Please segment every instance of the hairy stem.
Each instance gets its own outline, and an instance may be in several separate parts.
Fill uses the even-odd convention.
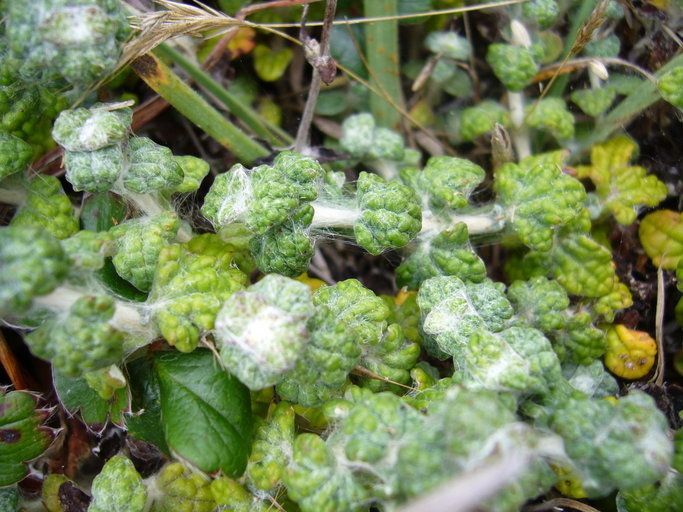
[[[528,128],[524,122],[525,117],[524,110],[524,100],[523,93],[519,92],[508,92],[508,100],[512,123],[514,127],[513,135],[513,139],[517,152],[517,157],[518,161],[531,155],[531,146]]]

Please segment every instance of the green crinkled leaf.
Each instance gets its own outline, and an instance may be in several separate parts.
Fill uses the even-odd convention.
[[[610,251],[586,235],[573,233],[562,238],[547,257],[548,267],[556,278],[570,294],[587,297],[600,297],[610,293],[618,281],[612,261],[612,255]]]
[[[249,203],[246,207],[245,222],[248,228],[257,235],[261,235],[270,229],[294,217],[296,213],[304,204],[317,198],[319,186],[326,173],[317,161],[309,157],[290,151],[283,151],[275,159],[272,166],[260,166],[252,170],[251,191],[252,197],[248,197]],[[244,195],[246,191],[238,191],[238,194]]]
[[[119,275],[128,281],[141,291],[150,291],[160,252],[164,246],[168,246],[175,237],[179,228],[179,218],[175,212],[163,212],[153,217],[131,219],[112,228],[110,232],[116,239],[117,252],[112,261]]]
[[[619,223],[625,225],[631,224],[636,218],[637,208],[643,205],[654,207],[660,203],[667,195],[667,187],[655,175],[648,175],[645,167],[630,165],[629,163],[638,147],[636,143],[626,136],[617,136],[601,144],[593,145],[591,152],[591,166],[576,166],[578,178],[590,178],[595,186],[595,192],[601,200],[603,207],[611,212]]]
[[[93,481],[91,492],[93,498],[88,508],[88,512],[143,512],[147,501],[147,491],[141,477],[130,460],[122,455],[116,455],[109,459],[100,472]]]
[[[660,266],[664,269],[671,270],[676,269],[683,256],[683,214],[670,210],[659,210],[644,217],[639,226],[639,237],[643,247],[655,266]]]
[[[553,246],[553,236],[557,228],[574,220],[582,211],[582,202],[585,198],[585,189],[579,181],[564,173],[556,166],[548,164],[541,164],[529,169],[512,163],[506,163],[498,169],[494,186],[506,210],[506,215],[513,229],[523,242],[534,250],[548,251]]]
[[[353,474],[349,467],[342,465],[333,452],[320,437],[314,434],[301,434],[296,439],[293,446],[293,459],[285,476],[285,481],[289,494],[301,507],[304,512],[311,512],[323,510],[343,510],[349,512],[361,512],[365,508],[362,504],[368,497],[368,491],[358,482],[353,478]]]
[[[19,313],[29,308],[35,295],[44,295],[52,291],[68,274],[70,262],[56,239],[47,233],[35,227],[2,226],[0,230],[0,314]]]
[[[284,375],[293,369],[305,349],[308,336],[306,321],[312,313],[312,301],[310,289],[306,284],[275,274],[270,274],[244,291],[237,291],[225,300],[216,318],[216,327],[213,333],[225,369],[235,376],[253,391],[275,385]]]
[[[211,484],[211,491],[217,505],[221,506],[221,510],[229,510],[233,512],[269,512],[273,505],[269,499],[263,499],[256,496],[246,489],[235,480],[225,477],[217,477]],[[270,498],[270,495],[266,495]]]
[[[496,43],[489,45],[486,60],[493,69],[495,75],[510,91],[519,92],[525,88],[536,73],[538,66],[534,59],[533,53],[528,49],[512,45]]]
[[[159,491],[155,497],[151,508],[151,512],[212,512],[216,510],[216,504],[211,491],[211,481],[207,476],[191,470],[180,463],[172,463],[166,465],[154,480],[154,484]]]
[[[659,78],[658,87],[662,96],[666,101],[679,108],[683,109],[683,67],[679,66],[671,70]]]
[[[124,221],[127,210],[126,205],[108,192],[92,195],[86,200],[81,210],[80,219],[83,229],[98,232],[106,231]],[[110,258],[106,258],[103,268],[95,272],[99,280],[108,288],[116,294],[129,300],[142,301],[146,300],[147,294],[139,290],[127,281],[119,276]]]
[[[3,130],[0,130],[0,180],[10,175],[23,170],[27,167],[33,155],[33,149],[27,142]]]
[[[264,273],[278,273],[290,277],[296,277],[307,270],[314,252],[314,242],[306,229],[311,223],[314,213],[313,207],[309,204],[305,204],[293,213],[291,219],[278,226],[273,227],[260,236],[253,237],[250,241],[250,249],[258,268]]]
[[[385,331],[381,340],[373,345],[363,345],[360,365],[365,369],[369,370],[375,374],[397,383],[407,385],[410,381],[410,371],[415,365],[420,355],[420,345],[407,339],[401,328],[398,324],[391,324]],[[391,383],[373,378],[361,377],[362,385],[376,392],[387,390],[402,394],[406,389]]]
[[[152,443],[166,454],[170,453],[165,437],[161,413],[160,394],[158,378],[153,370],[153,366],[151,360],[147,358],[139,358],[128,363],[126,367],[131,393],[131,412],[125,415],[125,426],[131,436]]]
[[[465,281],[480,282],[486,277],[486,269],[483,261],[472,248],[469,242],[468,232],[466,223],[458,223],[450,229],[443,231],[433,238],[418,239],[418,245],[416,249],[396,270],[396,282],[399,287],[407,286],[410,290],[417,290],[422,283],[429,278],[444,275],[456,275]]]
[[[45,417],[44,411],[36,410],[36,398],[27,392],[17,391],[6,393],[4,389],[0,388],[0,487],[8,486],[23,479],[28,473],[28,468],[23,464],[35,458],[45,451],[51,442],[52,436],[49,430],[40,426]]]
[[[320,407],[325,401],[341,396],[343,386],[349,374],[356,366],[360,360],[361,348],[358,338],[359,336],[348,322],[339,317],[338,312],[332,311],[330,306],[317,303],[315,314],[308,320],[309,339],[305,353],[292,371],[287,374],[281,382],[277,384],[277,392],[285,399],[307,407]]]
[[[110,190],[119,177],[124,167],[124,154],[120,145],[114,145],[90,152],[65,151],[64,160],[64,165],[67,171],[66,178],[73,186],[76,191],[84,190],[93,193],[104,192]]]
[[[495,101],[485,100],[476,105],[464,109],[461,114],[460,119],[460,134],[464,141],[471,141],[492,131],[496,123],[506,126],[510,125],[510,116],[507,110]]]
[[[116,305],[114,299],[106,295],[83,295],[72,303],[67,311],[47,320],[39,328],[25,336],[26,343],[35,355],[51,361],[52,365],[69,376],[76,377],[88,372],[105,368],[116,363],[123,357],[126,334],[114,326],[113,318],[116,311]]]
[[[291,461],[291,447],[295,437],[295,413],[292,405],[286,402],[281,402],[272,409],[269,421],[262,423],[256,431],[253,449],[248,463],[247,474],[252,485],[263,491],[270,492],[281,484],[282,477]]]
[[[79,87],[84,87],[107,75],[116,65],[121,44],[127,37],[129,30],[124,8],[118,2],[104,1],[76,2],[72,3],[50,0],[41,0],[30,5],[23,2],[8,2],[7,33],[11,42],[10,48],[12,56],[22,61],[21,73],[27,76],[49,78],[58,76]]]
[[[170,149],[157,144],[148,138],[136,138],[129,139],[128,148],[128,168],[123,178],[123,184],[127,190],[137,193],[148,193],[155,190],[174,189],[183,183],[183,171],[180,165],[174,158]]]
[[[547,131],[557,139],[562,140],[571,139],[574,135],[574,117],[568,109],[565,102],[559,98],[546,98],[531,106],[526,109],[526,123],[530,126],[537,129]]]
[[[182,352],[191,352],[196,346],[202,333],[213,329],[216,316],[224,301],[230,297],[232,293],[245,287],[247,283],[247,276],[234,267],[232,247],[214,234],[203,234],[184,244],[174,244],[163,248],[160,252],[149,302],[163,304],[153,310],[153,317],[165,339]],[[221,252],[214,254],[207,254],[217,249]]]
[[[81,230],[74,235],[66,239],[61,242],[62,247],[72,263],[72,268],[71,277],[76,277],[76,274],[85,271],[95,271],[103,268],[107,257],[113,255],[114,251],[114,243],[113,238],[108,232],[96,232],[85,230]]]
[[[253,201],[251,189],[251,172],[240,164],[235,164],[227,172],[217,175],[204,201],[201,210],[202,215],[211,221],[216,229],[237,221],[242,221],[242,217],[249,207],[249,202]]]
[[[53,369],[53,382],[59,399],[65,409],[71,413],[79,412],[89,429],[95,432],[101,432],[109,419],[114,423],[121,426],[124,424],[124,414],[130,410],[131,398],[131,390],[127,387],[116,390],[113,397],[109,400],[102,399],[96,390],[92,389],[88,384],[85,377],[72,378],[65,375],[57,369]]]
[[[437,213],[446,208],[465,208],[468,204],[469,198],[473,191],[483,180],[486,174],[482,168],[468,160],[460,158],[444,156],[430,158],[422,171],[412,167],[404,169],[400,174],[401,180],[413,189],[422,199],[423,207],[432,209]]]
[[[382,300],[373,292],[365,287],[355,278],[339,282],[333,286],[326,286],[318,288],[314,294],[313,301],[316,307],[326,306],[335,317],[337,322],[346,324],[348,329],[352,330],[359,344],[375,344],[379,342],[386,327],[386,320],[390,314],[389,310]]]
[[[563,438],[565,451],[570,462],[581,479],[581,485],[588,496],[604,496],[616,489],[631,490],[656,482],[666,474],[670,466],[674,448],[667,436],[668,425],[664,414],[658,410],[653,399],[644,393],[637,390],[622,398],[615,404],[602,399],[589,398],[582,394],[574,394],[553,409],[549,427]]]
[[[179,164],[183,172],[183,182],[174,189],[175,192],[186,193],[192,192],[197,190],[201,184],[202,181],[210,171],[210,167],[208,163],[200,158],[189,156],[173,156],[174,160]]]
[[[597,117],[603,114],[611,105],[616,97],[617,92],[615,88],[608,86],[598,89],[582,89],[573,91],[571,95],[572,101],[579,106],[584,113],[593,117]]]
[[[159,384],[161,409],[165,435],[170,451],[205,472],[223,471],[227,475],[235,477],[240,476],[246,467],[252,439],[252,424],[250,398],[247,388],[221,368],[209,350],[198,349],[188,355],[177,352],[159,352],[155,354],[155,368]]]
[[[59,239],[64,239],[76,233],[79,229],[77,216],[69,198],[65,195],[59,180],[53,176],[39,175],[30,181],[25,202],[20,207],[11,221],[11,225],[20,226],[31,225],[42,229]]]
[[[111,109],[112,104],[97,104],[90,109],[84,108],[63,111],[55,121],[52,134],[54,140],[68,151],[90,152],[117,144],[125,138],[132,121],[132,109],[128,108]]]
[[[527,281],[514,281],[508,289],[507,293],[510,300],[515,307],[517,315],[524,319],[532,326],[546,332],[562,328],[566,321],[564,313],[569,306],[570,302],[566,292],[560,284],[555,281],[539,276]]]
[[[413,191],[407,186],[394,182],[389,183],[378,175],[361,172],[357,184],[357,195],[358,207],[361,211],[359,218],[354,223],[354,231],[356,242],[370,253],[376,255],[387,249],[403,247],[420,232],[422,219],[421,210]]]
[[[418,301],[421,311],[420,329],[424,336],[424,347],[431,355],[444,359],[454,354],[468,343],[470,336],[480,329],[495,332],[501,331],[514,312],[503,292],[503,284],[486,280],[481,283],[465,283],[456,276],[439,276],[425,281],[418,292]]]
[[[481,330],[475,332],[469,339],[467,345],[457,347],[454,354],[455,374],[462,383],[471,388],[480,388],[498,391],[509,391],[521,393],[542,393],[560,377],[561,372],[559,360],[553,350],[549,341],[540,331],[527,327],[511,327],[498,333]]]

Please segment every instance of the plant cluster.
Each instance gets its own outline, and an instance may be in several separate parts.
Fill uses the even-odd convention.
[[[664,346],[626,319],[636,289],[615,263],[607,229],[638,227],[642,247],[654,265],[683,281],[683,216],[667,208],[639,215],[667,200],[668,185],[637,163],[638,143],[615,129],[629,115],[646,107],[646,93],[681,108],[682,65],[676,58],[637,84],[609,74],[606,67],[623,64],[611,28],[626,14],[619,2],[579,2],[584,20],[561,39],[571,2],[536,0],[499,8],[505,26],[481,57],[496,94],[473,100],[476,52],[470,40],[436,18],[425,29],[426,60],[405,66],[421,95],[409,111],[379,93],[396,87],[397,72],[381,70],[383,52],[373,52],[367,81],[355,71],[358,51],[375,42],[396,56],[398,21],[370,22],[359,44],[349,45],[355,33],[332,28],[333,53],[349,79],[320,95],[317,114],[339,122],[325,143],[336,157],[328,161],[297,137],[296,150],[282,147],[292,138],[278,125],[278,105],[251,107],[237,81],[225,89],[175,49],[161,46],[157,53],[181,66],[242,121],[233,125],[182,83],[160,57],[138,56],[131,66],[143,80],[237,157],[230,169],[210,175],[211,163],[134,134],[132,101],[105,101],[91,93],[118,65],[120,57],[164,23],[181,24],[168,13],[203,19],[202,30],[219,29],[220,13],[165,1],[167,10],[140,16],[132,37],[124,3],[114,0],[40,0],[35,7],[0,0],[2,16],[0,83],[0,201],[10,212],[0,228],[0,317],[36,357],[50,362],[57,407],[78,416],[93,437],[115,430],[128,438],[127,447],[109,456],[89,486],[74,473],[44,472],[40,457],[55,438],[55,420],[31,393],[0,388],[0,510],[72,510],[76,494],[90,512],[299,510],[303,512],[396,510],[468,475],[495,469],[500,474],[482,491],[473,489],[476,510],[515,512],[531,500],[560,495],[573,499],[610,499],[621,512],[672,512],[683,509],[683,438],[677,413],[663,412],[650,394],[625,384],[664,371]],[[320,268],[321,246],[355,244],[371,256],[395,258],[395,294],[379,294],[364,285],[364,275],[333,281]],[[253,23],[231,48],[253,54],[254,72],[262,82],[276,81],[288,66],[293,50],[254,43]],[[531,84],[562,59],[588,74],[588,86],[567,95],[585,116],[566,104],[562,76],[548,96],[532,94]],[[365,0],[366,16],[378,15],[377,4],[412,15],[450,2]],[[54,146],[62,153],[63,178],[31,171],[30,163]],[[398,131],[397,111],[428,139],[427,158]],[[491,163],[434,149],[434,140],[442,148],[487,148]],[[17,483],[41,475],[41,500],[31,500]],[[149,471],[139,447],[156,452],[163,463]],[[480,248],[494,247],[507,257],[502,265]],[[217,2],[228,12],[246,2]],[[442,144],[425,124],[444,130]],[[683,320],[683,300],[675,307],[679,323]],[[263,140],[278,147],[269,157]]]

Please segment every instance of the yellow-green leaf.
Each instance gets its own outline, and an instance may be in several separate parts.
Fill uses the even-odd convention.
[[[265,81],[270,82],[278,80],[283,74],[290,62],[293,56],[293,51],[289,48],[285,48],[278,50],[271,50],[267,45],[257,45],[253,51],[255,71],[260,78]]]
[[[614,325],[607,328],[607,350],[605,354],[605,365],[613,374],[626,379],[638,379],[645,376],[651,369],[655,361],[657,350],[656,342],[648,333],[629,329],[623,325]]]
[[[683,214],[669,210],[660,210],[649,214],[642,220],[639,229],[639,237],[644,249],[655,265],[668,270],[676,268],[683,254]]]
[[[625,136],[618,136],[600,144],[593,146],[591,153],[591,166],[578,166],[576,170],[579,178],[590,178],[596,188],[596,194],[600,199],[604,209],[609,210],[620,224],[627,225],[631,223],[636,219],[637,207],[641,205],[652,206],[658,205],[667,195],[667,187],[655,176],[647,174],[647,170],[641,166],[630,165],[630,161],[637,148],[637,143]]]

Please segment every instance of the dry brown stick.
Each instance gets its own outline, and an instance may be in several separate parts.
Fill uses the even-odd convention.
[[[15,389],[21,390],[26,389],[39,390],[36,383],[31,376],[26,373],[19,362],[14,355],[14,354],[1,331],[0,332],[0,363],[8,375]]]
[[[242,19],[258,11],[271,8],[284,7],[308,4],[320,1],[322,0],[272,0],[274,1],[263,2],[246,6],[240,9],[236,15],[236,18]]]
[[[576,500],[565,498],[556,498],[540,504],[522,508],[524,512],[540,512],[552,510],[557,510],[558,507],[567,508],[581,512],[600,512],[599,510],[582,502]]]
[[[294,151],[304,153],[310,142],[310,128],[322,83],[330,84],[336,73],[336,64],[329,54],[330,39],[332,24],[336,10],[337,0],[327,0],[321,37],[319,45],[314,39],[308,37],[305,32],[305,14],[302,18],[300,38],[303,44],[307,61],[313,66],[312,78],[306,103],[298,128],[295,142]]]

